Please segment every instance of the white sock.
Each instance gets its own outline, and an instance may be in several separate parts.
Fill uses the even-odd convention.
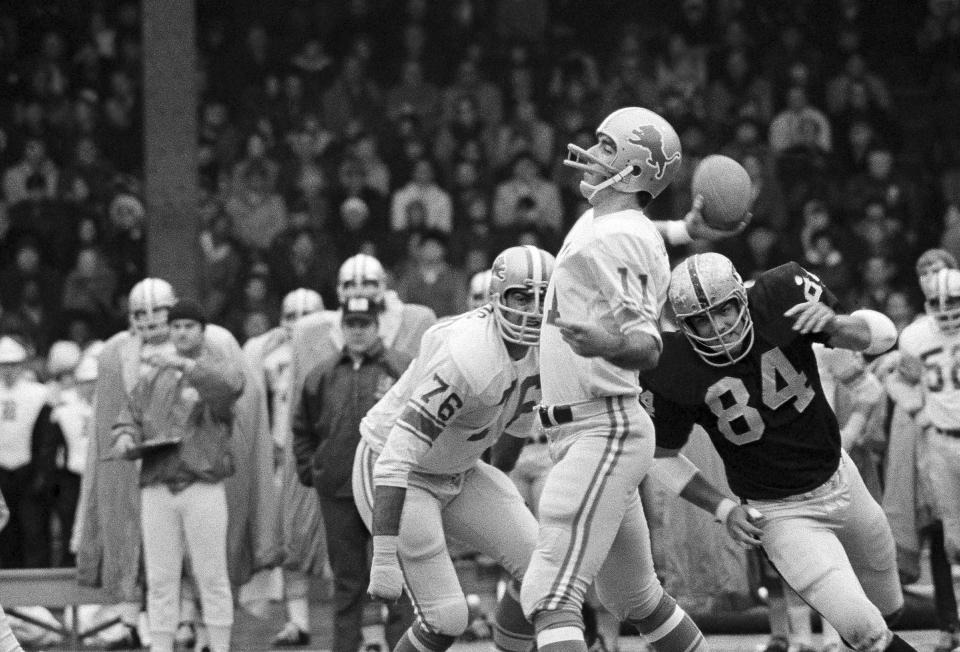
[[[174,632],[163,632],[153,631],[151,634],[150,652],[173,652],[174,648]]]
[[[309,611],[309,605],[307,597],[288,599],[286,603],[289,621],[296,625],[302,632],[310,632]]]
[[[230,652],[231,630],[231,626],[218,626],[208,625],[206,628],[208,632],[211,652]]]

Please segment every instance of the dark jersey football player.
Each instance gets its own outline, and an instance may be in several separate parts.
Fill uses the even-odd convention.
[[[903,607],[892,534],[882,509],[870,495],[853,463],[841,449],[838,422],[824,395],[812,346],[816,342],[878,355],[896,342],[896,328],[886,316],[868,309],[842,315],[836,297],[812,274],[793,262],[762,273],[748,291],[729,259],[713,252],[691,256],[673,269],[668,295],[680,332],[663,333],[663,349],[657,369],[640,374],[647,404],[656,428],[658,458],[650,473],[682,497],[714,514],[736,540],[745,545],[760,545],[787,583],[840,632],[846,643],[859,652],[901,651],[914,649],[889,630],[889,622]],[[695,424],[703,427],[722,459],[728,482],[743,504],[739,505],[712,486],[680,452]]]

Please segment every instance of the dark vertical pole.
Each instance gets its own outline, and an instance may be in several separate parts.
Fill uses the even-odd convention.
[[[196,133],[196,112],[197,108],[195,31],[196,21],[195,0],[142,0],[144,64],[145,182],[149,229],[148,252],[148,274],[170,281],[182,297],[197,298],[199,261],[197,212]]]

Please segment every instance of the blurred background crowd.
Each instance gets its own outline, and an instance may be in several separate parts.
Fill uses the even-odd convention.
[[[921,307],[912,262],[927,247],[940,246],[960,256],[960,1],[937,0],[920,3],[854,0],[679,0],[675,2],[544,0],[272,0],[199,0],[198,5],[198,168],[197,245],[202,253],[200,298],[211,321],[228,327],[241,343],[279,324],[280,298],[298,286],[318,290],[329,308],[336,307],[336,271],[343,260],[359,251],[374,255],[387,266],[401,300],[427,305],[441,317],[466,310],[468,278],[505,247],[522,241],[555,251],[566,230],[585,208],[577,177],[560,166],[569,141],[589,148],[597,121],[619,105],[643,105],[665,116],[681,136],[685,162],[680,177],[647,211],[656,219],[682,218],[690,204],[690,175],[701,157],[720,152],[738,159],[752,176],[753,221],[743,236],[719,245],[745,276],[793,259],[819,275],[848,306],[880,309],[902,327]],[[54,341],[70,340],[81,348],[126,327],[126,296],[145,270],[151,213],[142,200],[143,152],[141,19],[138,2],[52,0],[0,4],[0,328],[33,343],[41,376],[57,375],[56,355],[43,362]]]

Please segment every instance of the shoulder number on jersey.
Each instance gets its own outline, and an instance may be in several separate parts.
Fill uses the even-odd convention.
[[[436,410],[436,415],[439,420],[446,423],[463,404],[462,400],[456,392],[450,392],[446,397],[441,400]],[[421,395],[420,399],[424,405],[428,405],[433,398],[441,396],[450,389],[450,385],[437,374],[434,374],[433,379],[437,384],[437,386]]]
[[[750,395],[742,379],[728,375],[715,382],[707,391],[705,398],[708,407],[717,419],[717,427],[727,440],[736,445],[742,445],[760,440],[764,432],[765,424],[759,411],[748,404]],[[790,402],[798,413],[802,413],[815,397],[815,392],[809,384],[805,373],[797,370],[779,348],[774,348],[761,355],[762,394],[761,399],[768,408],[775,410]]]
[[[819,278],[815,275],[804,269],[802,274],[794,276],[794,279],[797,285],[803,285],[803,293],[807,301],[814,302],[818,302],[823,294],[824,288]]]

